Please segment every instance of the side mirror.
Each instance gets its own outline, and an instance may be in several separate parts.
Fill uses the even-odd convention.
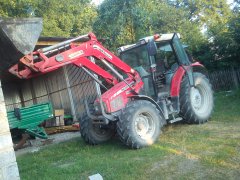
[[[147,49],[149,54],[149,56],[153,56],[157,54],[157,47],[155,41],[154,43],[154,39],[150,39],[147,45]]]

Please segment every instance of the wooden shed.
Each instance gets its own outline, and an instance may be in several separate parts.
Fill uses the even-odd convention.
[[[58,109],[64,109],[65,114],[72,115],[74,120],[77,121],[85,111],[83,102],[84,98],[89,97],[96,96],[96,88],[97,84],[81,69],[73,65],[67,65],[57,70],[31,79],[19,79],[15,77],[9,73],[6,73],[2,79],[2,87],[7,111],[12,110],[18,107],[23,107],[35,104],[49,101],[53,104],[53,108]],[[35,48],[37,49],[58,43],[66,40],[69,38],[55,37],[40,37]]]

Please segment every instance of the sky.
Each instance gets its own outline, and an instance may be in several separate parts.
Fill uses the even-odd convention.
[[[104,0],[93,0],[91,1],[97,5],[102,4],[100,3]]]

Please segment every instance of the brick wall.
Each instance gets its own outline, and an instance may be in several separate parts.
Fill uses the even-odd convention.
[[[2,92],[1,81],[0,84],[0,180],[16,180],[20,179],[19,175],[18,168],[12,142],[11,135],[9,129],[9,127],[6,115],[6,111],[3,94]]]

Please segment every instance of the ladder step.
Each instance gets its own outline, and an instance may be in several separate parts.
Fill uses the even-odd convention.
[[[172,123],[170,124],[183,120],[181,119],[183,118],[180,117],[176,118],[172,120],[169,121],[169,123]]]

